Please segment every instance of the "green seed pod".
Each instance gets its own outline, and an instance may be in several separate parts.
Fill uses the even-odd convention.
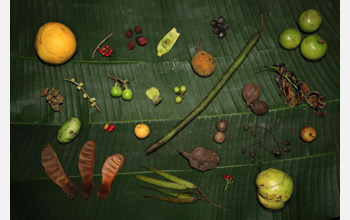
[[[58,131],[57,138],[57,140],[61,143],[68,143],[74,139],[78,134],[81,126],[81,122],[79,118],[73,117],[68,119],[67,119]]]
[[[152,100],[153,104],[155,105],[159,104],[162,100],[161,96],[160,98],[160,93],[158,89],[159,88],[154,87],[150,87],[152,88],[149,88],[146,92],[147,97]]]
[[[152,178],[141,175],[135,175],[136,178],[145,182],[159,186],[172,189],[186,189],[186,187],[173,182],[169,182]]]
[[[180,35],[180,33],[178,33],[175,27],[169,31],[162,39],[159,43],[157,47],[157,56],[160,57],[165,54],[169,52],[172,48],[176,41]]]

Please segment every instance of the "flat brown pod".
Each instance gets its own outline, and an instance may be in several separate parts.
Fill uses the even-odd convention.
[[[116,175],[123,164],[123,163],[125,159],[124,155],[116,154],[111,156],[105,161],[105,162],[102,168],[102,182],[99,188],[97,193],[97,197],[101,200],[102,200],[108,197],[110,193],[111,187],[111,185]]]
[[[78,189],[76,185],[67,177],[65,171],[64,171],[58,158],[56,153],[49,143],[42,151],[41,156],[41,162],[43,166],[48,177],[56,184],[61,187],[65,194],[69,199],[72,199],[76,197],[78,193]]]
[[[96,142],[93,140],[88,140],[82,147],[79,156],[79,161],[78,165],[80,174],[81,174],[82,180],[82,186],[81,195],[83,199],[89,199],[92,194],[94,190],[93,177],[94,165],[95,161],[96,149]]]

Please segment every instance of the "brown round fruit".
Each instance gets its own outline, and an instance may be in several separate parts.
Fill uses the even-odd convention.
[[[308,143],[313,141],[316,137],[317,133],[315,129],[314,128],[310,126],[305,126],[307,127],[303,127],[300,131],[300,137],[303,141]]]
[[[258,100],[254,101],[250,106],[252,111],[257,115],[263,115],[267,113],[269,109],[268,104],[266,102]]]
[[[250,106],[252,102],[256,101],[259,97],[260,93],[260,89],[258,85],[254,83],[248,83],[244,88],[242,93],[243,97],[246,102],[247,106]]]
[[[205,77],[210,75],[213,73],[215,66],[215,61],[213,57],[207,52],[203,51],[199,51],[193,56],[192,61],[192,66],[195,72],[199,75]]]
[[[224,133],[220,131],[219,131],[215,133],[214,138],[215,142],[219,144],[223,143],[224,142],[226,137]]]
[[[225,120],[219,120],[216,125],[217,130],[220,131],[224,132],[226,130],[228,125],[227,126],[227,121]]]

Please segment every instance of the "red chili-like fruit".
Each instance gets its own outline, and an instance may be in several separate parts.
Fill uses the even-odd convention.
[[[130,41],[129,43],[128,41],[128,49],[130,50],[134,49],[136,44],[135,43],[134,41]]]
[[[142,32],[142,28],[139,26],[135,26],[134,29],[137,34],[141,34]]]
[[[133,32],[132,29],[130,29],[126,31],[125,35],[127,38],[131,38],[133,36]]]
[[[147,40],[145,37],[141,36],[138,36],[140,37],[136,37],[136,42],[141,46],[143,46],[147,44]]]
[[[110,127],[108,129],[109,132],[112,132],[115,128],[115,126],[114,125],[110,125]]]

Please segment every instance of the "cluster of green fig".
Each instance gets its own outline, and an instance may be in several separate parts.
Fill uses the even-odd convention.
[[[313,34],[306,37],[302,40],[301,32],[295,28],[288,28],[281,33],[279,37],[279,41],[281,46],[285,49],[289,50],[297,48],[300,44],[300,51],[303,56],[307,59],[313,61],[318,60],[325,56],[326,52],[327,52],[328,46],[325,40],[317,34]],[[322,22],[322,18],[320,12],[314,9],[310,9],[301,13],[298,19],[298,25],[300,30],[305,33],[310,34],[318,30]]]
[[[178,103],[182,102],[184,96],[187,90],[186,86],[182,85],[181,87],[180,85],[180,88],[176,86],[175,85],[174,90],[175,94],[179,95],[175,98],[175,102]]]

